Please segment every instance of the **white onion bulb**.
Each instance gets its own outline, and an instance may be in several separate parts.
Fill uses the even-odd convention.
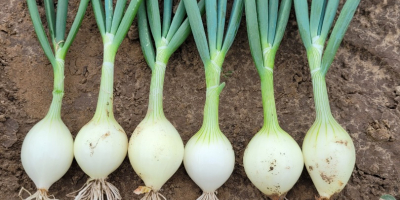
[[[134,170],[144,182],[146,186],[154,192],[158,192],[159,190],[165,183],[177,170],[182,163],[184,151],[184,146],[181,138],[179,134],[172,124],[165,118],[161,118],[156,120],[147,119],[145,118],[138,126],[133,133],[129,142],[128,153],[129,159]]]
[[[326,121],[322,120],[317,120],[313,125],[306,135],[303,144],[303,152],[306,168],[311,177],[314,184],[319,192],[321,199],[328,199],[333,195],[340,192],[346,185],[352,173],[355,163],[355,148],[350,136],[348,134],[333,118]]]
[[[187,172],[193,181],[202,189],[204,193],[213,193],[227,181],[233,171],[235,162],[235,158],[233,149],[229,140],[220,132],[208,134],[210,137],[205,137],[199,132],[190,139],[186,145],[184,159],[184,165]]]
[[[113,119],[108,118],[107,122],[100,122],[92,120],[83,127],[76,136],[74,148],[75,158],[84,172],[94,179],[104,179],[120,166],[126,156],[127,151],[128,141],[126,134],[120,125]]]
[[[261,131],[254,136],[248,145],[245,151],[243,161],[245,171],[248,177],[255,186],[262,192],[273,200],[278,199],[285,196],[288,191],[292,188],[299,178],[303,169],[304,164],[301,149],[294,139],[280,128],[269,131]]]
[[[49,116],[43,119],[30,129],[23,142],[21,152],[21,159],[24,169],[28,175],[33,181],[38,189],[38,193],[34,195],[40,195],[47,196],[47,192],[51,185],[62,177],[68,170],[73,160],[73,139],[71,134],[66,125],[62,122],[61,118],[53,118]]]

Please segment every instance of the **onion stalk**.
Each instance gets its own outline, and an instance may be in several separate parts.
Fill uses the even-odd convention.
[[[75,140],[74,147],[75,158],[83,171],[90,177],[84,186],[80,190],[68,195],[72,196],[76,193],[75,200],[88,199],[94,200],[103,199],[104,194],[108,200],[121,199],[118,189],[105,179],[120,166],[126,156],[128,147],[128,139],[126,133],[114,118],[113,107],[113,90],[114,64],[116,53],[126,34],[140,6],[141,0],[131,0],[125,12],[126,0],[118,0],[113,11],[113,0],[105,0],[104,5],[104,9],[101,0],[92,0],[92,4],[97,24],[103,40],[104,50],[100,88],[97,106],[94,116],[78,133]]]
[[[197,200],[209,199],[207,200],[217,199],[215,194],[216,190],[225,183],[230,176],[234,168],[235,158],[231,143],[219,128],[218,115],[219,96],[226,83],[220,83],[220,76],[222,65],[226,55],[234,40],[240,23],[243,10],[243,0],[234,0],[229,24],[226,31],[224,31],[227,0],[205,0],[208,40],[207,40],[199,9],[195,0],[184,0],[185,7],[188,12],[188,17],[195,41],[205,68],[206,82],[207,87],[203,123],[201,128],[188,142],[185,147],[184,164],[186,171],[194,182],[203,190],[203,194]]]
[[[326,48],[324,49],[325,43],[334,20],[339,3],[339,0],[312,0],[311,13],[309,18],[308,4],[306,0],[296,0],[294,1],[297,20],[301,37],[307,52],[307,56],[311,73],[316,113],[316,120],[306,135],[303,144],[303,154],[306,167],[320,196],[319,199],[329,199],[334,195],[340,192],[346,185],[352,173],[355,163],[355,148],[351,138],[348,133],[344,130],[334,118],[331,113],[325,79],[326,74],[333,60],[346,31],[360,1],[361,0],[347,0],[341,11],[336,23],[329,38]]]
[[[290,190],[300,177],[304,164],[301,149],[294,139],[279,126],[275,105],[273,85],[273,73],[275,56],[283,36],[288,21],[292,0],[284,0],[280,2],[280,6],[278,0],[245,0],[245,6],[248,37],[254,62],[261,79],[261,89],[264,112],[264,124],[260,131],[255,135],[249,143],[245,151],[243,159],[244,168],[248,177],[257,188],[270,198],[274,200],[284,199],[286,193]]]
[[[135,190],[136,194],[146,193],[142,200],[153,200],[164,198],[159,192],[160,189],[165,183],[177,170],[182,162],[184,154],[184,146],[181,138],[178,132],[165,116],[163,109],[163,87],[166,68],[169,59],[173,52],[183,43],[190,33],[189,19],[185,19],[186,11],[182,0],[179,4],[176,12],[172,20],[172,0],[165,0],[162,25],[161,24],[158,0],[145,0],[141,5],[138,12],[139,33],[142,50],[145,56],[146,61],[152,72],[150,90],[148,111],[145,117],[134,131],[129,142],[128,153],[129,159],[134,170],[141,178],[144,182],[146,186],[141,186]],[[204,10],[204,0],[199,3],[200,10]]]
[[[21,160],[25,171],[35,184],[37,188],[37,192],[31,195],[26,189],[22,188],[19,194],[22,200],[22,192],[25,191],[31,196],[25,199],[45,200],[50,199],[48,192],[51,185],[62,177],[70,167],[73,160],[73,138],[68,128],[63,122],[61,118],[61,113],[62,99],[64,95],[64,62],[66,54],[78,31],[87,7],[89,0],[81,0],[78,11],[71,28],[66,38],[65,37],[68,6],[68,0],[59,0],[57,4],[57,10],[55,10],[53,0],[45,0],[44,3],[50,38],[53,47],[53,51],[43,27],[37,5],[35,0],[26,0],[36,34],[43,49],[53,68],[54,74],[54,80],[53,99],[49,111],[43,119],[33,126],[26,136],[23,142],[21,152]]]

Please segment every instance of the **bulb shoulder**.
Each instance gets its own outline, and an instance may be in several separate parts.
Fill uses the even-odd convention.
[[[200,130],[189,139],[188,144],[190,143],[197,144],[197,143],[202,144],[216,145],[223,144],[227,146],[231,146],[231,143],[227,137],[223,134],[219,128],[215,129],[213,129],[206,127],[202,127]]]
[[[314,148],[343,148],[348,149],[354,151],[354,145],[352,140],[350,136],[344,128],[335,120],[335,119],[331,118],[327,120],[316,120],[315,122],[307,133],[304,139],[303,145],[303,149]]]
[[[30,140],[35,138],[41,140],[43,140],[43,138],[47,138],[47,141],[54,140],[64,140],[68,141],[72,144],[73,139],[71,134],[68,128],[63,122],[61,118],[57,119],[51,118],[45,118],[41,120],[30,129],[26,136],[24,140]]]
[[[164,118],[165,119],[152,120],[144,119],[136,128],[132,134],[131,139],[131,141],[136,140],[150,139],[163,138],[168,138],[171,140],[176,140],[183,144],[183,142],[178,132],[171,122]]]
[[[175,143],[183,147],[183,142],[178,132],[174,126],[166,118],[155,120],[149,120],[145,118],[136,128],[132,134],[130,141],[131,145],[139,142],[138,146],[141,142],[152,143],[157,143],[157,141],[163,143]],[[164,142],[161,140],[165,140]]]

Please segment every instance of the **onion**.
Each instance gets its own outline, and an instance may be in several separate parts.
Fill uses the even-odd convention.
[[[177,10],[173,13],[173,1],[164,1],[163,20],[161,26],[160,12],[159,14],[158,0],[145,0],[141,5],[138,12],[138,22],[140,41],[143,53],[147,63],[152,71],[150,89],[148,110],[146,116],[137,127],[133,133],[129,142],[128,153],[129,159],[134,170],[144,182],[146,186],[139,186],[134,192],[137,194],[145,194],[141,200],[155,200],[165,198],[159,191],[169,178],[177,171],[183,160],[184,148],[183,142],[178,132],[165,116],[163,109],[163,90],[165,73],[169,58],[173,53],[185,40],[190,32],[190,28],[188,20],[184,18],[186,12],[182,0],[179,4]],[[199,7],[204,7],[204,0],[203,3],[199,3]],[[157,47],[155,52],[153,46]]]
[[[302,39],[307,51],[307,55],[312,79],[316,116],[316,120],[307,133],[303,142],[303,154],[306,168],[320,196],[319,199],[330,199],[333,195],[337,194],[344,188],[351,176],[355,163],[356,158],[354,145],[350,136],[338,123],[333,117],[331,112],[325,78],[341,42],[359,4],[361,0],[356,0],[346,1],[334,26],[333,30],[330,31],[337,12],[339,1],[327,1],[313,0],[312,2],[310,15],[308,15],[308,2],[305,0],[294,0],[297,21]],[[325,49],[324,48],[329,33],[331,33]]]
[[[43,26],[37,5],[35,0],[26,0],[36,34],[43,49],[53,68],[54,75],[53,98],[48,113],[43,119],[33,126],[26,136],[23,142],[21,152],[21,159],[24,170],[33,181],[38,189],[33,195],[23,188],[19,191],[19,197],[23,200],[22,192],[27,192],[30,196],[25,200],[46,200],[50,199],[48,192],[51,185],[62,177],[70,167],[73,160],[73,139],[71,133],[61,119],[61,111],[62,101],[64,94],[64,61],[66,54],[78,31],[86,10],[89,0],[81,0],[79,6],[75,19],[66,38],[65,33],[68,9],[68,1],[58,1],[56,11],[52,1],[44,1],[47,23],[49,31],[48,36]],[[53,45],[48,42],[51,41]],[[56,25],[57,31],[55,29]]]
[[[128,139],[125,132],[115,119],[113,111],[113,94],[114,64],[117,51],[125,37],[135,17],[142,0],[131,0],[126,10],[126,0],[117,0],[114,11],[113,0],[105,0],[104,4],[99,0],[91,0],[98,27],[103,40],[103,63],[102,67],[100,89],[96,111],[93,117],[78,133],[75,140],[74,150],[76,160],[84,172],[90,176],[88,180],[81,189],[68,195],[70,198],[75,196],[75,200],[84,200],[88,199],[95,200],[102,200],[106,195],[108,200],[120,200],[121,196],[117,188],[105,179],[120,166],[126,156],[128,147]]]
[[[205,68],[206,84],[206,99],[204,109],[203,125],[200,129],[188,142],[185,147],[184,164],[186,171],[194,182],[203,190],[203,194],[197,200],[213,200],[218,199],[216,195],[216,190],[224,184],[228,179],[233,171],[235,163],[235,155],[231,143],[221,131],[219,127],[218,111],[219,101],[219,97],[226,83],[220,83],[220,78],[223,62],[227,53],[233,42],[240,24],[243,8],[243,0],[236,0],[233,2],[229,25],[225,30],[225,18],[227,6],[227,1],[205,0],[208,41],[201,16],[201,9],[199,9],[195,0],[184,0],[184,4],[187,11],[190,24],[196,44]]]
[[[279,126],[275,105],[273,75],[275,56],[278,49],[287,24],[291,8],[292,1],[288,0],[276,1],[278,0],[264,1],[246,0],[245,4],[248,38],[253,59],[261,80],[261,85],[262,103],[264,111],[264,124],[261,130],[252,138],[245,151],[243,159],[244,168],[247,175],[251,182],[262,192],[270,198],[274,200],[284,199],[288,191],[292,188],[299,178],[303,169],[304,164],[301,149],[294,139]]]
[[[96,200],[106,194],[110,199],[108,200],[121,199],[118,189],[110,183],[105,181],[108,176],[120,166],[127,154],[128,143],[128,139],[125,132],[115,119],[113,112],[113,63],[104,61],[102,69],[102,78],[99,97],[96,112],[92,120],[82,127],[75,138],[74,149],[75,158],[78,164],[85,173],[91,177],[80,190],[70,194],[68,196],[73,197],[74,193],[79,193],[75,196],[75,200],[90,198]]]

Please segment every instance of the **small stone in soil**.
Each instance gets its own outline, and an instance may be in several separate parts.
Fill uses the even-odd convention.
[[[400,86],[396,86],[398,87],[395,87],[395,90],[396,96],[400,96]]]

